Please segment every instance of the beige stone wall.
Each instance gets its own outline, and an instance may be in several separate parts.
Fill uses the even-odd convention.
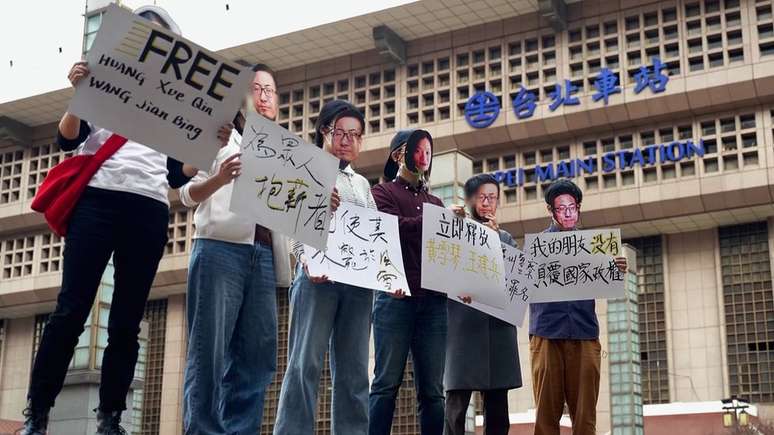
[[[722,323],[723,313],[717,254],[717,229],[678,234],[671,234],[666,237],[667,255],[665,259],[666,301],[670,309],[666,312],[671,395],[673,401],[697,401],[718,400],[725,397],[727,376],[724,372],[725,338],[725,328]]]
[[[182,393],[186,353],[186,324],[185,295],[175,295],[168,298],[166,336],[163,374],[160,425],[160,434],[181,434],[183,429],[182,414]]]
[[[0,372],[0,419],[22,420],[21,412],[26,407],[26,397],[31,368],[32,347],[35,322],[34,316],[16,319],[6,320],[4,349],[2,351],[2,365]]]

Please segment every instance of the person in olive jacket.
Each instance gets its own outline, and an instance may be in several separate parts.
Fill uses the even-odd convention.
[[[461,302],[448,300],[448,328],[444,386],[446,391],[445,410],[445,435],[465,435],[466,412],[473,391],[480,391],[483,398],[485,434],[490,435],[507,435],[510,426],[508,407],[508,391],[522,386],[516,327],[466,305],[471,302],[471,297],[460,297]],[[480,174],[471,178],[465,183],[464,190],[470,217],[498,232],[502,243],[515,247],[516,243],[510,233],[498,227],[495,217],[501,187],[491,174]],[[465,211],[457,208],[457,215],[465,215]]]

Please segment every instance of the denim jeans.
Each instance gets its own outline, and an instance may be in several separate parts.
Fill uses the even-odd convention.
[[[378,293],[374,304],[373,319],[375,350],[375,377],[372,384],[369,400],[369,435],[390,435],[396,399],[401,384],[409,350],[412,354],[421,434],[426,435],[442,435],[444,424],[444,395],[443,380],[445,360],[447,325],[447,296],[432,295],[395,299],[385,293]]]
[[[260,431],[265,393],[276,370],[277,326],[276,287],[272,251],[271,247],[258,243],[252,245],[232,243],[208,239],[196,239],[192,250],[189,268],[187,301],[188,329],[189,340],[184,387],[184,415],[185,433],[193,435],[226,434],[255,434]]]
[[[332,435],[357,435],[366,434],[368,429],[368,372],[370,325],[373,291],[338,283],[312,284],[299,265],[290,293],[291,317],[290,321],[288,366],[283,380],[274,435],[301,434],[314,434],[318,392],[325,353],[329,349],[332,384]]]
[[[64,245],[62,284],[55,309],[47,322],[33,366],[28,397],[33,408],[51,408],[61,389],[77,343],[91,309],[105,269],[112,254],[114,266],[114,287],[108,324],[108,343],[102,361],[99,409],[109,412],[126,410],[126,397],[132,381],[139,350],[138,336],[147,298],[167,241],[168,207],[164,203],[137,194],[87,187],[76,206],[70,220]]]

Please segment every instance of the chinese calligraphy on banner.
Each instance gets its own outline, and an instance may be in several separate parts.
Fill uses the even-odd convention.
[[[522,250],[502,243],[502,248],[504,264],[504,290],[506,297],[506,305],[502,308],[493,307],[473,301],[470,305],[471,307],[516,326],[522,325],[530,299],[531,289],[527,281],[525,273],[529,267],[534,268],[534,261],[527,257]]]
[[[330,219],[330,197],[337,177],[338,160],[330,154],[302,140],[282,127],[254,112],[249,112],[241,143],[242,174],[235,180],[230,205],[231,211],[254,219],[257,223],[318,249],[325,249]]]
[[[68,109],[74,115],[199,168],[210,168],[218,150],[217,130],[223,125],[232,121],[248,89],[253,74],[248,68],[244,68],[112,3],[102,19],[101,28],[87,56],[90,75],[79,82]]]
[[[525,235],[524,251],[534,262],[524,270],[527,281],[532,288],[529,299],[531,303],[624,297],[624,274],[620,272],[614,261],[614,257],[620,256],[622,251],[619,229],[600,229],[593,230],[562,232],[550,232]]]
[[[401,288],[406,295],[411,295],[405,274],[398,230],[398,220],[396,216],[344,202],[339,206],[332,219],[327,244],[327,250],[319,250],[306,245],[304,249],[306,254],[309,273],[313,276],[327,275],[331,280],[369,289],[374,289],[391,293]]]
[[[472,220],[457,218],[450,210],[429,204],[423,205],[422,257],[422,287],[446,293],[451,297],[456,297],[461,295],[470,296],[474,301],[494,307],[503,308],[506,304],[506,298],[503,289],[503,259],[499,235],[493,230]]]

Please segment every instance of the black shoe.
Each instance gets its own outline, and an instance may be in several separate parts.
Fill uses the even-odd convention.
[[[23,426],[17,433],[21,435],[45,435],[47,430],[49,415],[49,409],[35,409],[28,407],[23,412],[23,416],[26,418]]]
[[[97,410],[97,430],[96,435],[126,435],[128,434],[124,428],[120,426],[121,417],[122,411],[104,412],[100,410]]]

